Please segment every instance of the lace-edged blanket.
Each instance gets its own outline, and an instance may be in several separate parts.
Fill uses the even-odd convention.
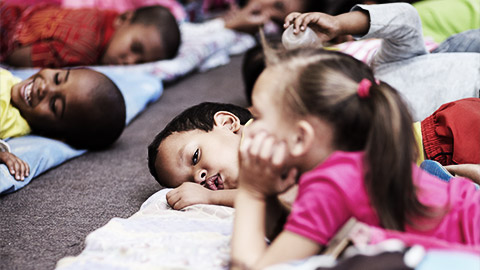
[[[230,256],[230,248],[229,248],[233,225],[234,209],[229,207],[210,205],[197,205],[188,207],[181,211],[171,210],[166,201],[166,193],[171,189],[163,189],[153,195],[141,206],[140,210],[127,219],[113,218],[104,226],[92,232],[87,236],[84,250],[76,257],[65,257],[58,262],[56,269],[60,270],[79,269],[227,269]]]

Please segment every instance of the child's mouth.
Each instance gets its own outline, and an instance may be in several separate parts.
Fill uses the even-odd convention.
[[[31,103],[31,95],[33,87],[33,81],[31,81],[31,82],[25,85],[22,90],[23,97],[25,101],[25,102],[28,106],[32,106]]]
[[[209,189],[214,190],[223,190],[224,188],[223,181],[220,174],[216,174],[208,178],[205,182],[204,186]]]

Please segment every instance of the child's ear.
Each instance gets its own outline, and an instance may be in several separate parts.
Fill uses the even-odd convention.
[[[228,129],[235,133],[240,130],[241,126],[240,119],[234,114],[230,112],[226,111],[218,111],[214,116],[214,124],[215,126]]]
[[[133,11],[126,11],[126,12],[119,14],[115,19],[113,23],[114,28],[116,29],[123,25],[123,24],[128,23],[130,22],[133,16]]]
[[[296,123],[295,131],[292,135],[291,141],[290,152],[292,156],[298,156],[302,155],[307,152],[309,148],[313,146],[314,139],[315,134],[313,126],[309,122],[304,120],[301,120]]]

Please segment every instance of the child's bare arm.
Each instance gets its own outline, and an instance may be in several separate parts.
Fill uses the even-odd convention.
[[[216,191],[208,189],[196,183],[186,182],[181,185],[173,190],[167,193],[167,201],[174,209],[179,210],[191,205],[198,204],[212,204],[233,207],[234,202],[237,190],[236,189],[224,190],[216,190]]]
[[[318,245],[311,245],[311,241],[292,233],[283,231],[279,235],[271,245],[267,246],[264,239],[266,234],[273,233],[266,230],[270,221],[280,221],[285,214],[276,196],[294,185],[299,171],[295,168],[288,168],[286,164],[289,154],[285,142],[281,141],[277,142],[274,137],[264,132],[260,132],[250,137],[245,137],[240,147],[240,162],[239,189],[235,201],[235,207],[236,211],[232,239],[232,268],[237,269],[244,267],[255,269],[262,269],[268,265],[294,259],[298,259],[313,255],[318,251]]]
[[[444,168],[448,170],[448,171],[454,175],[468,178],[480,185],[480,164],[459,164],[457,165],[449,165]]]
[[[13,154],[9,152],[0,152],[0,163],[6,164],[7,168],[8,168],[10,173],[15,179],[19,181],[23,181],[29,174],[29,165],[24,161],[19,158]]]
[[[328,41],[342,35],[363,35],[367,33],[370,27],[369,16],[368,12],[358,11],[351,12],[334,16],[319,12],[303,13],[293,12],[286,16],[284,27],[286,28],[293,24],[295,34],[305,30],[307,26],[310,26],[317,34],[322,42]]]
[[[20,67],[30,67],[32,66],[31,57],[31,46],[25,46],[16,49],[7,57],[6,62],[10,65]]]

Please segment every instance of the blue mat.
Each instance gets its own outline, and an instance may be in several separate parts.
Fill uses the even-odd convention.
[[[28,163],[30,167],[30,175],[23,181],[16,181],[9,172],[5,164],[0,164],[0,194],[13,192],[25,186],[33,179],[42,173],[53,167],[57,166],[70,159],[83,154],[87,151],[75,149],[64,143],[56,140],[34,135],[25,136],[6,140],[10,146],[12,153]],[[124,96],[126,104],[126,124],[130,123],[133,118],[146,108],[148,104],[157,100],[163,92],[163,84],[158,78],[150,74],[118,69],[111,71],[107,71],[98,69],[115,82]],[[38,69],[23,69],[21,70],[10,70],[14,75],[23,79],[27,78],[36,72]]]

